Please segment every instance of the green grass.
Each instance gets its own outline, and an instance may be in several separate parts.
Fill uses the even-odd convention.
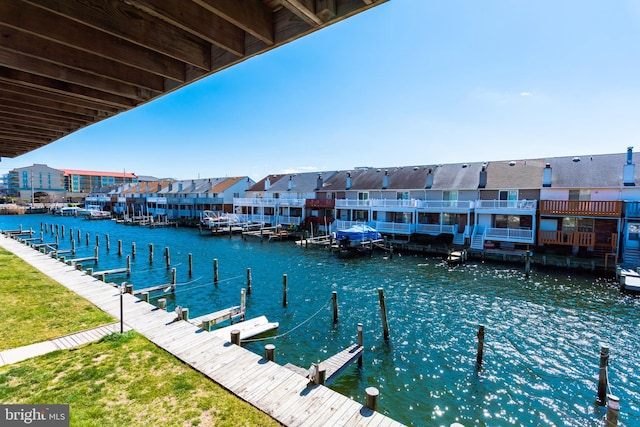
[[[112,317],[42,273],[6,250],[0,249],[0,320],[0,350],[32,344],[75,332],[92,328],[115,321]]]
[[[135,332],[108,335],[99,341],[70,350],[60,350],[21,362],[0,367],[0,403],[41,404],[66,403],[70,405],[71,426],[87,427],[98,426],[122,426],[139,427],[162,426],[280,426],[270,417],[238,398]],[[0,349],[5,349],[37,342],[112,322],[112,318],[88,302],[38,271],[11,253],[0,249]]]
[[[136,332],[122,334],[112,334],[97,342],[85,345],[73,351],[58,351],[12,365],[0,368],[0,402],[7,403],[38,404],[66,403],[70,405],[71,425],[84,427],[99,426],[210,426],[279,426],[277,422],[226,391],[164,351],[158,348]]]

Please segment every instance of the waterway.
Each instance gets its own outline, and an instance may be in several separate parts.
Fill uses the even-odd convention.
[[[276,362],[307,367],[356,342],[358,322],[363,324],[365,352],[362,369],[354,364],[330,387],[364,404],[366,387],[375,386],[380,392],[379,411],[409,426],[448,426],[456,421],[466,426],[602,426],[606,409],[596,405],[600,347],[607,343],[611,352],[609,372],[610,391],[621,399],[620,426],[640,426],[640,298],[620,293],[611,278],[600,278],[571,271],[533,269],[530,279],[525,277],[522,266],[474,262],[450,268],[439,259],[409,253],[342,259],[322,250],[298,248],[293,242],[266,242],[200,235],[196,229],[126,227],[113,221],[95,221],[47,215],[21,216],[0,216],[0,230],[32,227],[39,237],[41,223],[65,226],[65,236],[59,238],[61,249],[70,248],[69,229],[81,230],[81,241],[77,243],[77,257],[92,256],[97,234],[100,258],[97,265],[85,264],[97,271],[122,267],[134,241],[137,246],[131,276],[107,279],[132,283],[135,290],[171,282],[171,268],[176,268],[178,285],[175,294],[166,294],[170,311],[178,305],[189,308],[191,318],[240,303],[240,290],[246,287],[248,267],[252,275],[252,293],[248,297],[247,317],[265,315],[272,321],[281,322],[278,331],[264,340],[245,345],[260,355],[266,343],[276,344]],[[384,339],[377,288],[384,289],[390,331],[388,343]],[[478,325],[485,325],[484,364],[480,370],[475,369]],[[334,326],[331,304],[332,291],[338,292],[339,322]],[[219,284],[213,284],[213,259],[219,260]],[[283,277],[286,273],[288,281],[287,307],[283,307]],[[193,255],[193,275],[188,275],[188,253]],[[52,243],[55,239],[48,226],[43,239]],[[163,253],[169,247],[171,266],[167,269]],[[154,245],[154,262],[149,261],[149,243]],[[118,256],[118,240],[122,240],[123,256]],[[110,241],[110,250],[106,251],[106,234]]]

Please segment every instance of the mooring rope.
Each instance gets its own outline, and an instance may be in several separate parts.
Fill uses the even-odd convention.
[[[612,395],[613,394],[611,386],[611,383],[609,379],[609,368],[608,364],[605,368],[605,373],[607,384],[608,390],[608,394]]]
[[[284,337],[288,335],[308,322],[318,315],[320,312],[328,307],[330,303],[327,303],[317,311],[310,317],[286,332],[272,337],[267,337],[263,338],[251,339],[242,340],[242,342],[255,342],[267,340],[273,340],[278,339]]]
[[[201,285],[179,290],[169,293],[163,293],[158,295],[154,295],[153,299],[154,298],[159,297],[166,295],[174,294],[188,291],[215,284],[214,282],[208,282]],[[178,283],[174,286],[181,286],[196,282],[203,278],[201,277],[188,282]],[[222,280],[219,280],[218,283],[222,282],[226,282],[239,279],[245,276],[237,276]],[[170,284],[166,284],[167,287],[173,286],[175,285]]]

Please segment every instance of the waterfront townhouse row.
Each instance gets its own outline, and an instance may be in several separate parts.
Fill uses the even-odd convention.
[[[627,263],[640,264],[640,172],[634,167],[639,157],[629,148],[626,153],[587,156],[447,164],[438,164],[385,168],[356,168],[352,170],[270,175],[256,183],[247,177],[205,179],[133,184],[86,198],[88,203],[99,204],[117,213],[135,215],[165,215],[170,219],[197,220],[207,211],[234,213],[243,217],[245,221],[299,228],[313,232],[333,232],[359,222],[367,223],[391,239],[409,242],[423,242],[434,238],[479,250],[494,248],[507,249],[524,249],[536,247],[551,252],[591,255],[597,257],[621,257]]]

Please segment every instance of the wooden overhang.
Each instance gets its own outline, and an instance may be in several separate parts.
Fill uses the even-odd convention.
[[[373,7],[388,0],[0,0],[0,157],[12,158],[39,148],[82,128],[138,106],[195,81]]]

